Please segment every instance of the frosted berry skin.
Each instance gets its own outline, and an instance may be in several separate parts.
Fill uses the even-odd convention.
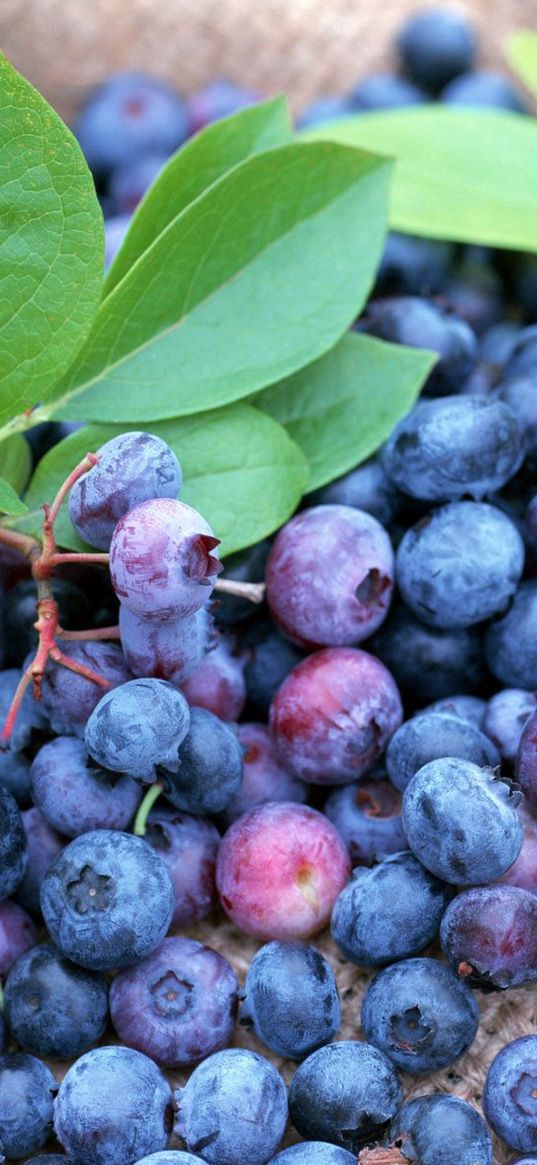
[[[398,690],[390,673],[377,658],[361,650],[344,647],[325,649],[309,656],[292,670],[279,689],[271,705],[269,722],[278,753],[285,767],[302,780],[325,785],[350,783],[365,774],[381,754],[390,737],[402,722],[402,706]]]
[[[220,901],[231,920],[244,932],[260,939],[305,939],[321,930],[328,923],[333,905],[350,874],[350,862],[346,846],[334,827],[323,815],[308,807],[291,803],[280,802],[265,804],[243,815],[224,835],[218,854],[216,880]]]
[[[40,889],[43,877],[68,840],[52,828],[37,808],[33,807],[21,814],[27,843],[28,861],[24,875],[17,888],[16,897],[19,903],[33,914],[40,914]]]
[[[4,786],[13,796],[21,810],[27,809],[32,804],[30,773],[30,761],[24,753],[10,750],[6,752],[0,752],[0,785]]]
[[[57,1088],[55,1079],[48,1067],[39,1060],[25,1053],[13,1053],[0,1056],[0,1144],[3,1152],[8,1159],[25,1159],[43,1146],[52,1132],[53,1106],[53,1096]]]
[[[110,772],[90,765],[87,750],[83,741],[75,737],[59,736],[43,746],[33,760],[31,773],[34,802],[52,826],[67,837],[74,837],[92,830],[102,828],[126,830],[134,816],[142,794],[140,786],[127,776]]]
[[[393,588],[394,562],[390,539],[380,523],[366,512],[339,505],[323,505],[306,510],[292,518],[279,532],[269,555],[266,571],[267,600],[273,617],[280,630],[298,646],[309,648],[346,645],[360,642],[376,630],[387,614]]]
[[[386,858],[372,869],[358,868],[354,870],[351,882],[344,888],[336,901],[332,912],[331,925],[332,937],[346,958],[359,966],[379,966],[415,955],[425,948],[437,935],[443,913],[451,898],[451,888],[427,871],[410,852],[404,851]]]
[[[42,682],[42,707],[54,732],[60,735],[71,735],[83,737],[87,721],[107,689],[91,680],[49,660]],[[108,682],[109,688],[113,689],[129,680],[130,674],[121,649],[115,644],[98,641],[62,643],[62,652],[79,664],[96,673]]]
[[[37,940],[35,925],[24,909],[16,903],[10,900],[5,900],[0,903],[0,977],[6,976],[16,961],[28,950],[34,946]]]
[[[524,800],[519,807],[519,812],[523,827],[524,834],[522,847],[518,857],[513,864],[497,881],[502,884],[512,885],[529,891],[537,896],[537,817],[531,808],[531,804]]]
[[[508,688],[497,693],[488,701],[484,724],[484,730],[497,747],[503,760],[510,764],[515,762],[523,730],[529,718],[537,709],[537,700],[534,693],[525,690]]]
[[[524,564],[524,545],[516,527],[505,514],[493,506],[481,502],[459,501],[441,507],[406,531],[397,550],[396,559],[396,578],[404,600],[423,623],[442,629],[464,628],[480,622],[505,609],[516,590]]]
[[[54,1131],[66,1152],[72,1154],[78,1165],[129,1165],[147,1155],[167,1147],[173,1121],[172,1091],[160,1070],[149,1058],[132,1049],[118,1046],[105,1046],[92,1049],[74,1062],[60,1084],[54,1110]]]
[[[134,967],[119,972],[112,981],[110,992],[110,1008],[112,1021],[121,1042],[138,1049],[162,1065],[191,1065],[231,1043],[238,1012],[239,986],[236,974],[227,960],[209,947],[187,938],[173,937],[167,939],[145,959]]]
[[[56,951],[52,944],[45,943],[33,948],[20,958],[8,977],[5,987],[4,1004],[6,1019],[12,1035],[21,1047],[38,1056],[65,1060],[77,1057],[103,1036],[108,1020],[108,988],[103,975],[76,966]]]
[[[341,1024],[341,1009],[335,977],[329,963],[314,947],[298,943],[272,942],[259,949],[248,970],[242,997],[240,1020],[242,1026],[254,1030],[259,1039],[268,1047],[280,1055],[294,1060],[301,1060],[319,1047],[333,1039]]]
[[[153,847],[165,863],[172,881],[175,901],[171,925],[187,925],[205,918],[216,905],[217,897],[215,882],[216,858],[221,838],[215,826],[208,819],[188,815],[166,805],[160,803],[149,813],[144,840]]]
[[[45,876],[41,889],[41,908],[51,938],[60,951],[74,962],[89,969],[106,970],[128,966],[144,957],[162,941],[170,925],[174,906],[173,886],[166,867],[157,853],[140,838],[121,832],[100,830],[82,835],[70,842],[55,860]]]
[[[430,501],[452,501],[468,495],[477,500],[499,489],[516,473],[524,458],[523,434],[514,411],[504,402],[487,397],[455,395],[433,400],[422,400],[394,428],[383,450],[383,463],[385,471],[399,489],[413,497]]]
[[[156,765],[163,765],[173,772],[179,767],[178,752],[190,726],[190,712],[184,696],[170,683],[154,678],[132,680],[103,696],[89,718],[85,731],[85,743],[90,756],[103,768],[129,775],[139,780],[150,782],[156,780]]]
[[[372,457],[342,477],[307,495],[307,499],[314,506],[335,504],[353,507],[361,511],[365,511],[373,516],[384,526],[388,526],[396,516],[399,500],[398,492],[385,473],[379,458]]]
[[[212,640],[211,648],[193,673],[184,680],[181,686],[183,692],[191,706],[204,708],[226,722],[235,722],[242,714],[246,700],[246,685],[244,673],[248,657],[247,652],[235,652],[231,639],[223,635]]]
[[[252,723],[245,723],[237,725],[237,736],[243,752],[243,774],[242,781],[237,791],[223,811],[222,818],[226,825],[230,825],[244,813],[261,804],[271,801],[293,801],[299,803],[306,801],[308,794],[308,789],[305,783],[288,772],[279,761],[268,729],[264,724]]]
[[[367,1043],[355,1041],[342,1041],[326,1045],[313,1053],[299,1066],[292,1081],[289,1093],[289,1105],[292,1122],[305,1138],[325,1140],[345,1148],[356,1155],[364,1145],[373,1143],[381,1138],[396,1114],[402,1102],[402,1090],[396,1070],[385,1054]]]
[[[430,1165],[492,1165],[492,1144],[490,1135],[484,1120],[474,1108],[456,1096],[441,1094],[432,1094],[418,1097],[404,1104],[389,1131],[389,1143],[400,1146],[404,1159],[417,1162],[423,1161]]]
[[[177,499],[182,483],[182,472],[176,456],[166,443],[159,438],[146,432],[127,432],[114,437],[97,450],[98,462],[72,486],[69,496],[69,515],[80,537],[97,549],[108,550],[115,527],[121,517],[141,502],[162,497]]]
[[[334,790],[329,796],[322,811],[334,825],[347,845],[353,866],[358,865],[371,866],[381,857],[404,850],[407,844],[401,817],[401,796],[388,780],[366,780]]]
[[[401,602],[394,604],[386,620],[368,644],[370,651],[379,657],[392,673],[397,683],[405,693],[405,699],[410,707],[422,706],[434,699],[449,698],[453,692],[468,693],[481,691],[487,673],[483,662],[482,635],[478,627],[444,630],[425,625]]]
[[[240,787],[243,770],[241,747],[234,727],[202,708],[192,708],[189,729],[179,748],[177,772],[169,772],[164,766],[160,771],[167,799],[177,808],[189,813],[205,815],[217,813],[224,808]]]
[[[435,92],[459,75],[472,68],[477,53],[477,41],[475,31],[465,15],[448,8],[422,9],[405,20],[398,38],[397,45],[403,66],[414,81]]]
[[[517,753],[515,767],[515,773],[516,779],[531,806],[537,806],[537,710],[529,718],[526,723],[521,736]]]
[[[186,1152],[173,1150],[158,1152],[150,1155],[137,1162],[136,1165],[195,1165],[201,1161],[199,1157]],[[61,1161],[65,1160],[62,1156]]]
[[[341,1147],[318,1141],[307,1141],[293,1145],[284,1150],[271,1160],[270,1165],[356,1165],[356,1156]]]
[[[202,607],[191,615],[166,623],[149,622],[132,613],[124,604],[120,604],[119,623],[122,650],[128,666],[133,675],[139,677],[156,677],[180,686],[201,664],[210,646],[212,638],[212,618],[207,608]]]
[[[533,1152],[537,1150],[537,1036],[529,1035],[510,1042],[496,1055],[489,1068],[483,1091],[483,1111],[494,1132],[512,1149],[524,1152]]]
[[[450,883],[469,885],[489,882],[498,877],[515,861],[522,847],[523,831],[517,808],[521,794],[512,792],[508,784],[497,778],[491,770],[481,768],[469,761],[447,757],[433,761],[423,766],[409,783],[403,795],[403,822],[410,847],[423,865],[438,877]]]
[[[361,1022],[367,1040],[380,1049],[401,1069],[414,1076],[424,1075],[452,1064],[469,1048],[475,1038],[479,1023],[479,1010],[472,991],[444,964],[435,959],[417,958],[396,963],[379,972],[368,986],[362,1001]]]
[[[424,711],[431,712],[438,712],[459,718],[469,723],[489,735],[485,730],[484,726],[487,707],[487,701],[476,696],[464,694],[457,694],[436,701],[428,706]]]
[[[48,729],[48,722],[42,702],[34,699],[31,688],[28,688],[25,694],[14,725],[10,740],[10,749],[19,751],[31,746],[35,730]],[[3,725],[8,714],[15,691],[22,677],[22,671],[18,668],[10,668],[0,672],[0,724]],[[30,661],[29,659],[25,661],[25,667]]]
[[[197,1067],[184,1087],[175,1091],[178,1113],[175,1123],[175,1131],[193,1153],[200,1153],[209,1165],[265,1165],[274,1155],[282,1139],[288,1115],[287,1096],[283,1079],[270,1062],[263,1057],[245,1049],[229,1049],[214,1054]]]
[[[486,661],[495,678],[503,685],[531,690],[537,689],[537,580],[530,579],[521,583],[515,593],[511,604],[505,614],[491,623],[485,635],[484,646],[484,653]]]
[[[28,859],[26,837],[23,826],[21,814],[16,802],[6,788],[0,785],[0,900],[10,898],[20,883],[26,870]]]
[[[537,901],[534,895],[515,886],[497,885],[472,888],[456,896],[447,908],[441,924],[440,939],[443,952],[460,977],[473,986],[483,990],[506,989],[537,980]]]
[[[416,772],[430,761],[444,757],[459,757],[473,761],[476,765],[494,767],[500,763],[499,753],[490,739],[476,727],[458,717],[438,712],[425,711],[404,722],[391,739],[386,750],[386,765],[389,778],[402,793]]]
[[[303,659],[304,655],[273,627],[271,622],[272,629],[261,642],[252,647],[244,672],[247,690],[248,702],[263,718],[267,718],[271,702],[283,681],[292,669]]]
[[[428,396],[439,396],[458,392],[475,367],[478,353],[477,341],[474,332],[466,322],[436,303],[421,296],[398,296],[370,301],[363,323],[364,330],[379,338],[413,347],[430,349],[438,353],[439,359],[428,376],[423,391]]]
[[[205,519],[193,508],[177,500],[165,498],[145,501],[136,506],[121,518],[115,528],[110,545],[110,572],[114,589],[118,597],[134,614],[151,621],[165,622],[192,614],[207,603],[220,567],[215,551],[219,543]]]

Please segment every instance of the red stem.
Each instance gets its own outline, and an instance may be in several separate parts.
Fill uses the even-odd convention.
[[[81,631],[69,631],[59,628],[57,634],[57,638],[70,641],[90,641],[97,640],[116,639],[120,638],[119,625]]]
[[[68,563],[102,565],[108,565],[109,561],[109,553],[75,552],[55,552],[49,555],[47,561],[54,567]]]

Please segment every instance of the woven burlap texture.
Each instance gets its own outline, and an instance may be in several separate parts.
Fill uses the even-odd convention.
[[[406,13],[425,6],[418,0],[393,0],[380,6],[372,0],[213,0],[105,0],[0,0],[0,47],[40,90],[69,122],[92,87],[115,70],[137,68],[149,70],[186,93],[216,77],[225,76],[268,95],[285,91],[296,113],[321,92],[343,93],[368,71],[390,65],[390,42]],[[471,3],[451,5],[471,15],[481,38],[481,64],[505,67],[501,43],[513,29],[537,24],[537,0],[475,0]]]
[[[221,75],[268,95],[285,91],[295,113],[302,109],[316,96],[325,92],[342,93],[369,71],[393,65],[390,41],[406,14],[424,6],[419,0],[393,0],[382,6],[367,0],[295,0],[193,0],[115,0],[0,0],[0,47],[42,92],[69,122],[93,86],[116,70],[138,68],[152,72],[186,93]],[[454,1093],[479,1107],[485,1073],[496,1052],[508,1041],[536,1031],[537,1007],[535,992],[531,988],[477,997],[483,1014],[478,1035],[469,1053],[448,1071],[418,1080],[407,1077],[404,1081],[406,1097],[436,1090]],[[481,37],[480,64],[505,68],[502,45],[507,35],[518,28],[537,25],[537,0],[476,0],[457,7],[471,16]],[[313,941],[334,966],[343,1005],[343,1022],[338,1038],[362,1038],[359,1020],[361,997],[370,976],[343,960],[325,933]],[[207,943],[231,960],[242,982],[258,944],[236,931],[228,921],[218,918],[183,933]],[[289,1082],[295,1065],[271,1055],[255,1038],[238,1027],[235,1043],[269,1056]],[[503,1165],[509,1154],[496,1142],[494,1164]],[[176,1084],[184,1083],[186,1074],[172,1076]],[[290,1128],[285,1143],[298,1139]]]

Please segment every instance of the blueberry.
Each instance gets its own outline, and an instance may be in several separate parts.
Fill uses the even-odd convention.
[[[304,110],[297,120],[297,129],[304,129],[352,115],[353,111],[348,98],[334,95],[325,95],[318,98]]]
[[[494,1058],[489,1068],[483,1091],[483,1109],[487,1120],[495,1132],[510,1148],[525,1152],[537,1151],[537,1036],[529,1035],[508,1043]]]
[[[180,686],[202,663],[213,642],[213,619],[208,607],[202,607],[191,615],[164,623],[145,620],[131,612],[124,604],[120,604],[119,625],[122,649],[128,666],[135,677],[156,677]]]
[[[402,852],[388,857],[371,869],[359,868],[354,871],[353,879],[341,893],[334,906],[331,923],[332,937],[347,959],[361,966],[379,966],[414,955],[425,948],[436,937],[443,913],[451,897],[450,889],[427,871],[410,852]]]
[[[20,811],[15,800],[5,787],[0,785],[0,900],[10,897],[20,884],[26,869],[28,858],[26,838]]]
[[[32,1165],[75,1165],[74,1159],[63,1154],[49,1153],[41,1153],[36,1156],[31,1158]]]
[[[194,707],[191,711],[189,728],[179,748],[176,772],[168,772],[164,763],[163,778],[167,797],[174,806],[186,812],[202,815],[216,813],[225,808],[240,787],[243,772],[241,747],[235,729],[203,708]]]
[[[39,1060],[25,1053],[3,1054],[0,1058],[0,1148],[8,1159],[25,1158],[40,1149],[46,1142],[52,1130],[53,1106],[53,1095],[58,1087],[50,1070]]]
[[[0,977],[6,976],[17,961],[25,952],[34,946],[37,940],[35,926],[31,919],[23,908],[15,902],[9,900],[0,901]]]
[[[154,951],[134,967],[119,972],[113,979],[110,991],[110,1007],[112,1022],[122,1042],[143,1052],[162,1065],[191,1065],[229,1044],[234,1032],[238,1010],[238,980],[229,962],[209,947],[187,938],[173,937],[167,939]]]
[[[485,637],[484,650],[487,663],[494,676],[503,684],[524,689],[533,690],[537,688],[537,581],[530,580],[522,582],[515,593],[511,605],[504,615],[490,624]]]
[[[8,976],[5,987],[4,1006],[7,1023],[13,1036],[21,1047],[35,1055],[66,1060],[78,1056],[103,1035],[108,1020],[108,991],[104,976],[92,971],[84,970],[69,962],[50,944],[42,944],[23,954]]]
[[[26,909],[35,914],[40,914],[40,889],[43,878],[53,861],[66,843],[66,839],[51,827],[37,808],[33,807],[21,814],[26,838],[28,857],[27,866],[23,877],[17,888],[16,899]]]
[[[515,761],[523,730],[529,718],[537,709],[537,698],[534,693],[522,689],[508,688],[495,694],[488,702],[484,724],[484,730],[497,747],[503,760],[512,765]]]
[[[404,791],[414,775],[428,762],[444,757],[459,757],[473,762],[477,765],[496,767],[500,762],[500,756],[495,746],[489,738],[475,726],[456,716],[432,711],[424,711],[403,723],[390,740],[386,753],[386,765],[389,777],[398,790]]]
[[[355,1041],[342,1041],[324,1046],[308,1057],[297,1069],[290,1088],[289,1105],[291,1118],[298,1131],[306,1138],[325,1140],[347,1149],[357,1155],[361,1147],[374,1142],[381,1137],[395,1116],[402,1102],[402,1090],[396,1070],[384,1054],[369,1044]]]
[[[123,163],[114,169],[109,179],[107,191],[114,215],[131,215],[134,211],[150,187],[159,175],[167,160],[167,154],[156,152]]]
[[[534,460],[537,456],[537,387],[534,377],[526,376],[511,378],[506,383],[500,382],[497,392],[498,397],[512,409],[517,418],[523,433],[526,456]]]
[[[425,625],[400,601],[392,609],[386,621],[370,642],[370,650],[381,659],[393,674],[408,702],[414,707],[435,699],[449,698],[453,692],[474,692],[482,690],[486,674],[482,656],[482,634],[476,627],[445,630]]]
[[[522,463],[524,455],[523,433],[514,411],[502,401],[482,397],[457,395],[422,401],[395,426],[384,448],[383,465],[388,475],[402,491],[416,498],[431,501],[459,500],[465,496],[478,499],[502,487],[516,472]]]
[[[122,433],[108,441],[97,450],[98,462],[72,485],[69,496],[69,515],[80,537],[98,549],[108,551],[114,530],[120,518],[139,503],[155,498],[177,498],[182,484],[182,472],[176,456],[167,444],[160,438],[148,433],[135,431]]]
[[[464,628],[482,621],[503,610],[515,593],[524,564],[524,549],[522,541],[514,525],[499,509],[484,503],[465,501],[451,503],[441,507],[406,532],[399,546],[396,557],[396,576],[404,600],[422,621],[438,628]]]
[[[446,957],[461,977],[472,986],[486,990],[503,989],[531,982],[537,979],[537,901],[534,895],[523,889],[510,885],[494,885],[472,888],[456,896],[448,907],[442,920],[440,932],[441,945]]]
[[[359,82],[351,91],[349,95],[349,101],[353,112],[381,110],[418,105],[424,102],[425,96],[419,88],[407,80],[394,74],[383,73],[369,75]]]
[[[244,813],[261,804],[274,801],[292,801],[301,803],[307,800],[309,790],[308,785],[287,771],[278,759],[274,743],[268,729],[264,724],[244,723],[237,726],[237,735],[243,754],[243,777],[238,790],[221,815],[224,825],[230,825]]]
[[[465,16],[449,8],[420,9],[405,21],[399,35],[397,44],[403,65],[414,81],[435,93],[449,81],[473,66],[477,45],[475,32]]]
[[[32,803],[30,770],[32,766],[28,757],[24,752],[10,750],[5,752],[0,751],[0,785],[4,786],[12,795],[16,801],[20,809],[27,809]]]
[[[253,1029],[260,1040],[273,1051],[286,1058],[301,1060],[322,1045],[333,1039],[341,1024],[341,1010],[336,982],[330,964],[314,947],[292,942],[271,942],[262,947],[254,957],[246,976],[240,1020],[242,1025]]]
[[[31,579],[25,579],[9,589],[3,601],[2,619],[6,641],[6,652],[16,666],[21,666],[28,654],[37,648],[38,636],[33,626],[36,620],[37,592],[37,584]],[[85,629],[93,625],[93,610],[92,605],[82,588],[61,577],[51,579],[52,593],[59,605],[59,618],[62,628],[75,631]]]
[[[516,758],[515,771],[517,781],[532,808],[537,804],[537,711],[534,711],[526,722],[520,740]]]
[[[319,1141],[305,1141],[288,1147],[271,1160],[270,1165],[355,1165],[356,1161],[355,1155],[340,1147]]]
[[[410,296],[401,296],[371,301],[362,322],[363,330],[379,338],[413,347],[431,349],[438,354],[439,359],[428,377],[423,390],[427,395],[438,396],[458,392],[473,370],[477,362],[478,351],[476,338],[469,325],[452,313],[426,298]]]
[[[230,637],[217,633],[208,651],[194,672],[181,682],[182,690],[191,707],[204,708],[223,721],[233,722],[239,719],[242,714],[246,699],[246,689],[244,671],[248,657],[247,651],[239,651]]]
[[[71,1153],[79,1165],[131,1165],[143,1157],[167,1147],[173,1121],[173,1105],[171,1088],[158,1068],[149,1058],[134,1050],[118,1046],[105,1046],[92,1049],[74,1062],[60,1084],[54,1112],[54,1126],[55,1134],[67,1153]]]
[[[492,1165],[492,1147],[490,1135],[484,1121],[478,1112],[464,1101],[455,1096],[442,1094],[432,1094],[418,1097],[404,1104],[390,1129],[390,1143],[400,1146],[404,1160],[422,1162],[427,1165]]]
[[[429,705],[424,711],[429,712],[438,712],[462,719],[478,729],[484,732],[485,717],[487,709],[487,701],[478,697],[465,694],[455,694],[443,699],[438,700]]]
[[[469,885],[492,881],[506,871],[520,853],[523,837],[522,825],[517,809],[521,794],[513,794],[508,784],[496,777],[493,771],[463,759],[444,757],[424,765],[411,780],[403,795],[403,822],[410,847],[423,865],[438,877],[450,883]]]
[[[508,319],[489,328],[480,339],[480,351],[481,359],[487,363],[502,369],[507,362],[510,356],[522,330],[521,323]]]
[[[434,959],[416,958],[396,963],[380,972],[367,987],[362,1003],[361,1020],[366,1039],[384,1052],[399,1068],[417,1076],[436,1071],[453,1063],[470,1047],[476,1035],[479,1023],[479,1010],[469,987],[458,979],[451,969]]]
[[[48,729],[48,721],[42,704],[34,699],[31,688],[26,691],[16,717],[9,744],[11,749],[18,752],[32,745],[35,739],[35,732]],[[18,669],[9,669],[0,672],[0,727],[3,727],[6,718],[17,687],[22,677],[22,671]]]
[[[531,378],[535,376],[537,356],[537,324],[524,329],[520,332],[504,368],[504,383],[514,379],[527,376]]]
[[[186,1152],[171,1150],[155,1153],[150,1155],[137,1162],[136,1165],[195,1165],[196,1162],[200,1162],[201,1158]]]
[[[49,660],[41,683],[42,707],[54,732],[61,735],[74,735],[82,738],[89,717],[99,703],[106,689],[97,683],[63,665]],[[109,682],[106,687],[114,689],[129,680],[130,675],[120,647],[116,644],[99,641],[84,641],[62,644],[62,652],[77,664],[87,668]]]
[[[290,672],[303,658],[303,654],[274,628],[263,640],[252,649],[251,657],[245,668],[245,677],[248,699],[256,711],[264,716],[268,714],[271,703],[283,681]]]
[[[322,505],[339,505],[348,506],[368,513],[375,518],[385,527],[395,519],[398,507],[398,492],[385,473],[380,459],[373,456],[355,469],[308,495],[306,500],[315,506]]]
[[[164,765],[171,771],[177,770],[179,747],[184,740],[190,725],[190,712],[184,696],[170,683],[153,678],[131,680],[103,696],[91,714],[85,729],[86,746],[92,758],[103,768],[127,774],[140,780],[150,782],[156,779],[156,767]]]
[[[216,857],[221,838],[215,826],[208,819],[188,815],[160,802],[148,815],[145,839],[157,852],[165,863],[172,881],[175,901],[171,925],[185,925],[205,918],[216,905],[217,899],[215,880]]]
[[[447,282],[448,272],[453,256],[452,244],[435,240],[416,237],[392,231],[388,233],[384,251],[377,273],[374,296],[396,296],[429,294],[443,290]],[[380,521],[384,521],[380,514],[375,514]]]
[[[502,74],[491,71],[482,71],[464,73],[449,83],[443,90],[441,94],[441,101],[448,104],[467,107],[500,109],[520,113],[529,113],[528,106],[512,83]]]
[[[73,837],[100,828],[127,829],[134,816],[141,797],[140,787],[131,778],[91,765],[84,742],[76,737],[58,736],[40,749],[33,761],[31,774],[34,802],[51,825],[66,836]]]
[[[189,97],[187,105],[190,128],[190,132],[196,132],[215,121],[233,114],[257,102],[259,98],[256,93],[245,88],[226,78],[217,78]]]
[[[77,119],[75,133],[91,169],[98,175],[105,173],[133,158],[157,151],[172,153],[186,139],[188,131],[188,113],[182,98],[171,90],[162,82],[141,72],[117,73],[95,90]]]
[[[366,778],[355,784],[345,786],[332,792],[326,801],[323,812],[335,826],[347,845],[353,865],[372,865],[381,857],[404,850],[407,844],[401,817],[401,797],[389,781]]]
[[[127,966],[140,960],[158,945],[165,936],[172,917],[174,902],[173,887],[167,869],[158,854],[142,839],[120,832],[100,830],[82,835],[70,842],[54,861],[44,878],[41,889],[41,907],[50,936],[62,953],[80,966],[96,970]]]
[[[283,1079],[269,1061],[253,1052],[242,1049],[232,1049],[215,1053],[196,1068],[184,1088],[178,1089],[175,1094],[178,1110],[174,1129],[193,1153],[198,1153],[211,1165],[264,1165],[275,1153],[282,1139],[287,1119],[287,1096]]]

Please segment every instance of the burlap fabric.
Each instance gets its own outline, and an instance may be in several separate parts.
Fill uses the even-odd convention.
[[[107,0],[0,0],[0,45],[17,67],[39,88],[68,122],[94,85],[118,69],[142,68],[159,75],[187,94],[216,76],[225,76],[268,95],[286,91],[294,112],[302,110],[315,96],[325,92],[342,93],[367,72],[392,65],[390,40],[405,14],[424,5],[418,0],[393,0],[381,6],[370,0],[227,0]],[[450,1070],[418,1081],[408,1077],[404,1082],[407,1097],[439,1089],[450,1092],[479,1106],[485,1073],[496,1052],[509,1040],[536,1031],[537,999],[533,988],[478,997],[483,1015],[478,1036],[469,1053]],[[481,37],[481,65],[504,67],[502,41],[514,29],[537,25],[537,0],[476,0],[463,6],[473,19]],[[340,957],[327,934],[314,940],[332,964],[338,980],[344,1016],[339,1038],[360,1038],[359,1003],[369,977]],[[214,947],[231,960],[242,981],[258,944],[240,934],[220,917],[186,932]],[[253,1036],[238,1028],[235,1043],[268,1054]],[[293,1064],[271,1057],[288,1081],[293,1074]],[[496,1143],[494,1165],[503,1165],[509,1155]],[[290,1129],[285,1143],[298,1139]],[[176,1084],[184,1083],[186,1076],[175,1075]]]

